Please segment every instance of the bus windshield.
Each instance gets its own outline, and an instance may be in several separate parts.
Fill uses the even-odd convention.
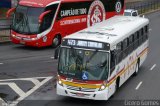
[[[19,5],[16,9],[15,16],[14,14],[13,20],[12,29],[17,32],[21,34],[37,34],[39,31],[39,24],[38,19],[40,15],[44,10],[44,8],[36,8],[32,7],[22,6]]]
[[[61,48],[59,63],[58,69],[59,75],[62,75],[68,78],[73,78],[79,80],[106,80],[108,75],[109,63],[109,57],[108,52],[102,52],[95,50],[96,51],[86,50],[79,49],[67,48]]]

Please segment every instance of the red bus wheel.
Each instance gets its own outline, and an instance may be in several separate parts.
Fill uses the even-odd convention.
[[[52,47],[54,47],[54,48],[58,46],[61,42],[61,39],[59,35],[57,35],[57,36],[53,38],[52,43]]]

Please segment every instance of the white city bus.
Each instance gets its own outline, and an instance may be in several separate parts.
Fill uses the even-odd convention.
[[[149,30],[149,20],[145,18],[140,17],[120,16],[116,16],[108,20],[98,24],[97,25],[83,30],[68,36],[64,38],[60,47],[59,59],[58,68],[57,93],[59,95],[68,96],[78,98],[90,99],[99,100],[108,100],[116,91],[129,77],[133,75],[137,75],[139,68],[145,60],[147,56],[148,52],[148,48],[149,42],[148,38]]]

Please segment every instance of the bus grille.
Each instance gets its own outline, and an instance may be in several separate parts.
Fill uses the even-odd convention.
[[[85,88],[72,86],[66,85],[67,89],[76,91],[89,92],[95,92],[97,90],[94,88]]]

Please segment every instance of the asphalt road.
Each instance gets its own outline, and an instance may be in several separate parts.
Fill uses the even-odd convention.
[[[11,78],[28,77],[41,76],[41,74],[46,74],[46,76],[54,74],[52,73],[56,71],[56,61],[52,58],[54,53],[54,49],[50,47],[46,48],[39,49],[37,48],[26,47],[22,45],[16,45],[9,43],[5,44],[0,44],[0,63],[2,63],[0,66],[0,77],[1,79],[4,78],[6,79],[6,77]]]
[[[160,19],[160,11],[153,13],[146,16],[150,19],[150,47],[149,45],[150,51],[147,59],[141,68],[139,74],[135,77],[131,77],[117,92],[108,102],[102,101],[96,101],[76,99],[67,97],[64,97],[56,95],[56,90],[54,86],[55,81],[53,81],[56,75],[57,61],[53,59],[54,49],[50,47],[46,48],[39,49],[28,47],[21,45],[16,45],[9,43],[4,44],[0,44],[0,96],[4,101],[9,103],[17,99],[21,96],[23,96],[23,100],[18,102],[18,106],[55,106],[53,105],[60,106],[73,106],[77,105],[82,106],[80,105],[86,106],[90,105],[95,106],[99,105],[112,106],[118,104],[122,106],[129,102],[125,100],[160,100],[160,85],[159,81],[160,75],[160,61],[159,56],[160,52],[159,43],[160,35],[159,37],[160,29],[159,31]],[[30,95],[18,95],[18,91],[16,94],[16,87],[10,87],[10,82],[15,84],[25,92],[25,94],[31,91],[32,92]],[[13,79],[10,81],[5,79]],[[34,90],[34,86],[38,88]],[[43,80],[47,79],[46,82]],[[8,84],[4,84],[4,82],[7,83]],[[29,78],[31,79],[24,79]],[[47,78],[50,77],[50,79]]]

